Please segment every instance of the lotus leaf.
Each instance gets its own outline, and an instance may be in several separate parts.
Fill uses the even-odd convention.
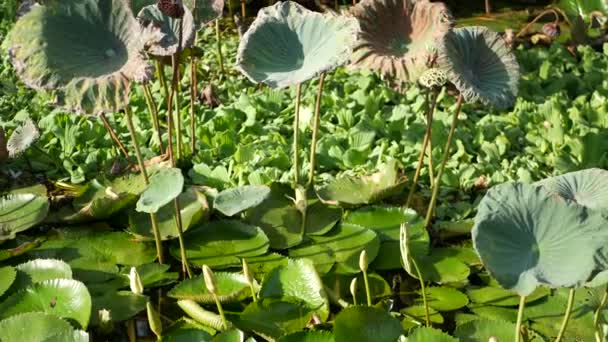
[[[5,267],[0,267],[0,299],[4,293],[9,289],[15,280],[17,275],[16,271],[13,267],[9,266],[3,266]]]
[[[221,333],[217,335],[213,338],[213,342],[243,342],[245,338],[245,334],[241,331],[237,329],[231,329],[229,330]]]
[[[579,16],[585,19],[589,19],[593,12],[598,12],[604,15],[608,14],[608,3],[604,0],[560,0],[556,5],[565,12],[569,16],[574,17]]]
[[[426,308],[422,305],[415,305],[402,309],[401,312],[405,317],[402,322],[402,326],[406,329],[417,325],[425,321],[426,317]],[[429,308],[429,314],[430,322],[434,324],[444,324],[444,317],[436,310],[432,308]]]
[[[5,318],[22,313],[33,312],[43,312],[53,314],[59,317],[73,319],[79,323],[81,327],[86,328],[89,322],[91,311],[91,297],[85,285],[78,281],[70,279],[51,279],[30,286],[8,297],[5,301],[0,304],[0,317]]]
[[[87,114],[96,115],[102,112],[115,112],[123,108],[128,102],[130,82],[147,67],[141,54],[148,35],[143,34],[126,1],[120,0],[67,0],[50,2],[44,6],[35,6],[26,14],[20,18],[10,32],[3,44],[3,48],[9,51],[9,56],[20,78],[29,86],[33,88],[59,89],[59,102],[71,110]]]
[[[275,339],[287,334],[302,330],[308,323],[314,314],[308,307],[306,303],[300,303],[295,300],[289,302],[273,299],[262,299],[248,305],[244,310],[240,316],[228,317],[237,327],[247,331],[253,331],[268,340]]]
[[[7,152],[8,150],[9,157],[15,157],[22,153],[28,148],[39,138],[40,134],[39,130],[31,119],[27,118],[22,124],[15,129],[6,144]]]
[[[516,183],[507,183],[490,189],[480,203],[472,233],[474,246],[481,258],[482,262],[504,288],[514,290],[523,296],[529,295],[538,285],[546,285],[552,287],[570,287],[583,285],[590,277],[595,268],[595,256],[600,248],[606,244],[606,234],[602,231],[606,222],[600,213],[591,211],[584,207],[549,193],[541,187]],[[574,249],[578,253],[570,253]]]
[[[0,341],[46,341],[47,338],[57,335],[67,333],[71,333],[73,330],[71,324],[55,315],[39,312],[30,312],[19,314],[0,321]],[[72,342],[68,340],[67,342]]]
[[[194,42],[196,33],[192,12],[186,7],[184,7],[184,16],[180,19],[173,18],[162,13],[157,5],[148,5],[141,9],[138,15],[138,19],[141,25],[152,31],[158,30],[155,40],[147,43],[146,50],[150,55],[157,56],[173,56],[178,50],[182,51],[186,48],[190,47]],[[181,48],[179,44],[180,27],[182,30],[182,35]]]
[[[325,331],[303,331],[301,332],[297,332],[292,334],[286,335],[278,339],[277,342],[334,342],[335,340],[333,334],[329,332]]]
[[[240,273],[219,272],[215,272],[216,294],[220,302],[237,302],[251,296],[251,292],[249,284],[246,277]],[[182,281],[168,292],[168,297],[179,299],[189,299],[200,303],[211,304],[215,303],[214,296],[208,290],[204,282],[203,275]],[[259,285],[255,283],[254,288],[259,289]]]
[[[280,254],[276,253],[269,253],[264,255],[255,257],[249,257],[245,258],[245,259],[249,265],[250,270],[257,279],[262,279],[269,273],[273,271],[275,267],[286,265],[288,264],[288,258]]]
[[[496,33],[482,26],[456,28],[447,34],[439,48],[437,61],[440,67],[447,71],[448,79],[457,87],[466,102],[478,102],[499,108],[506,108],[512,105],[518,93],[519,75],[519,66],[515,56],[503,38]]]
[[[520,301],[520,297],[515,292],[492,286],[488,286],[476,289],[469,289],[467,292],[468,297],[475,303],[492,305],[497,306],[512,306],[514,307],[518,305]],[[550,295],[550,289],[543,287],[539,287],[526,297],[526,303],[529,304]]]
[[[317,199],[313,199],[309,201],[307,208],[307,214],[305,230],[306,235],[323,235],[330,231],[341,218],[342,216],[342,209],[338,207],[328,206]]]
[[[17,274],[17,278],[13,287],[14,288],[21,289],[35,283],[53,279],[72,279],[72,271],[70,265],[69,265],[63,261],[54,259],[35,259],[16,266]]]
[[[167,285],[173,283],[178,279],[179,275],[177,272],[169,272],[170,268],[170,265],[154,263],[145,264],[136,266],[136,270],[140,277],[142,284],[145,288],[158,287]],[[127,278],[130,271],[131,267],[126,267],[121,270],[122,274],[124,274]]]
[[[603,209],[608,208],[608,171],[595,168],[565,174],[561,176],[548,178],[536,183],[542,186],[550,192],[589,208],[594,209]]]
[[[404,333],[398,320],[393,317],[386,311],[374,307],[360,306],[352,306],[343,310],[336,316],[334,324],[335,341],[365,342],[372,341],[395,341]]]
[[[456,289],[447,287],[427,287],[426,290],[427,302],[430,307],[438,311],[450,311],[459,309],[467,305],[469,301],[466,295]],[[417,298],[414,303],[418,305],[423,305],[422,298]]]
[[[168,332],[163,332],[163,341],[170,342],[189,342],[193,341],[202,342],[211,342],[213,339],[211,335],[207,332],[196,327],[192,326],[183,326],[179,325],[176,327],[171,327]]]
[[[16,234],[26,230],[41,222],[47,215],[49,208],[49,203],[46,197],[44,197],[29,193],[22,194],[10,194],[4,197],[0,197],[0,241],[11,239],[15,238]]]
[[[368,69],[378,72],[383,76],[403,82],[414,83],[427,68],[427,63],[436,48],[436,44],[446,35],[453,25],[453,20],[446,4],[424,0],[362,0],[350,11],[359,20],[361,28],[360,37],[353,50],[352,67],[359,69]]]
[[[270,193],[271,189],[266,186],[244,186],[242,187],[228,189],[220,192],[214,200],[214,208],[227,216],[232,216],[238,213],[258,205],[266,199]]]
[[[85,331],[79,330],[75,330],[71,332],[63,332],[56,334],[44,339],[44,342],[90,342],[89,335]]]
[[[420,327],[413,330],[409,335],[407,339],[408,342],[431,342],[429,341],[438,342],[458,342],[459,340],[439,330],[433,328],[427,327]]]
[[[136,210],[140,212],[151,213],[156,213],[159,209],[179,196],[182,191],[184,183],[184,178],[180,169],[176,168],[167,168],[161,170],[150,178],[150,183],[141,195],[136,207]]]
[[[186,254],[189,262],[201,266],[204,264],[214,268],[224,268],[232,266],[240,266],[242,257],[260,256],[265,253],[269,247],[269,240],[260,228],[235,220],[220,220],[203,224],[190,230],[184,235]],[[171,252],[175,257],[180,258],[179,245],[174,243],[171,247]]]
[[[488,341],[492,336],[501,341],[511,341],[515,340],[514,332],[515,330],[515,326],[512,322],[490,320],[486,319],[476,319],[456,327],[455,335],[463,342],[467,342]]]
[[[242,38],[238,49],[237,60],[237,68],[252,81],[257,83],[262,82],[273,88],[281,88],[298,84],[313,78],[322,73],[333,69],[345,63],[348,59],[358,31],[358,25],[355,19],[343,17],[328,16],[308,10],[293,1],[280,1],[274,5],[260,10],[257,17]]]
[[[130,291],[122,291],[116,292],[112,291],[103,295],[92,297],[92,305],[93,307],[91,321],[91,325],[95,326],[99,325],[98,311],[104,309],[110,311],[110,317],[113,322],[119,322],[127,320],[133,317],[146,309],[146,304],[149,300],[146,296],[135,294]]]
[[[309,309],[317,314],[320,319],[324,322],[329,316],[329,302],[327,297],[324,292],[323,284],[313,264],[310,260],[302,259],[297,260],[289,260],[287,265],[278,267],[266,277],[259,294],[260,298],[273,298],[284,299],[296,298]]]
[[[224,4],[224,0],[183,0],[184,5],[190,12],[191,10],[193,16],[196,30],[200,29],[205,25],[216,19],[220,18],[222,15]],[[157,0],[131,0],[131,8],[133,9],[133,13],[139,13],[144,7],[156,4]],[[194,10],[196,5],[196,11]]]

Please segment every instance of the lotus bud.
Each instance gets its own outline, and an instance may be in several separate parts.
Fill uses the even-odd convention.
[[[357,290],[357,277],[353,278],[350,284],[350,292],[353,298],[357,297],[356,296]]]
[[[210,293],[215,295],[217,290],[216,285],[215,279],[214,275],[212,271],[207,265],[203,265],[203,274],[205,285],[207,289]]]
[[[106,334],[107,334],[111,333],[114,329],[110,311],[105,309],[98,310],[99,327],[102,332]]]
[[[365,251],[367,250],[363,250],[360,255],[359,262],[359,266],[361,271],[363,272],[367,272],[368,268],[369,261],[367,252]]]
[[[556,23],[547,23],[543,25],[542,30],[543,33],[552,39],[555,39],[560,35],[561,31],[560,26]]]
[[[245,259],[242,259],[242,262],[243,272],[249,284],[253,284],[254,281],[253,276],[249,268],[248,264]]]
[[[141,295],[143,292],[144,288],[139,275],[135,267],[132,267],[129,274],[130,286],[131,291],[135,294]]]
[[[446,84],[448,80],[447,74],[441,69],[435,68],[430,68],[420,76],[418,82],[423,86],[430,89],[440,87]]]
[[[499,341],[496,337],[492,336],[491,336],[488,341],[489,342],[499,342]]]
[[[155,310],[150,302],[146,303],[146,308],[149,326],[156,336],[160,339],[160,338],[162,334],[162,325],[161,321],[160,316],[156,310]]]

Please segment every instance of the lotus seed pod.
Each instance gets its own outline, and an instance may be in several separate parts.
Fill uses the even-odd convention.
[[[157,3],[158,8],[163,14],[173,18],[179,19],[183,17],[185,12],[183,4],[181,0],[159,0]]]
[[[216,284],[214,275],[212,271],[207,265],[203,265],[203,274],[205,285],[208,291],[212,294],[216,294]]]
[[[418,81],[423,86],[427,88],[433,88],[440,87],[447,83],[447,76],[445,72],[441,69],[435,68],[431,68],[424,72]]]
[[[137,295],[143,294],[143,292],[144,288],[139,275],[135,267],[132,267],[129,274],[130,286],[131,291],[135,294],[139,294]]]
[[[368,255],[366,251],[367,250],[363,250],[360,255],[359,264],[359,266],[362,272],[367,272],[368,268],[369,261],[368,259]]]
[[[560,34],[561,30],[559,25],[555,23],[547,23],[543,25],[542,30],[543,33],[552,39],[556,39]]]
[[[253,280],[253,276],[249,268],[248,264],[245,259],[242,259],[242,262],[243,272],[249,284],[253,284],[254,278]]]
[[[162,325],[161,321],[160,316],[156,310],[155,310],[150,302],[147,302],[146,306],[147,316],[150,328],[151,328],[152,332],[160,339],[160,338],[162,334]]]
[[[357,277],[353,278],[350,284],[350,292],[354,299],[355,296],[356,298],[357,286]]]

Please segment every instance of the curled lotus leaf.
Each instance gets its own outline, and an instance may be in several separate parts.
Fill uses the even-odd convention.
[[[385,77],[403,82],[415,82],[418,78],[427,68],[427,61],[436,49],[436,43],[446,35],[453,25],[453,19],[445,4],[436,2],[432,3],[426,0],[417,1],[411,0],[363,0],[351,10],[351,14],[359,20],[361,29],[360,36],[353,50],[351,67],[358,69],[367,69],[375,71]]]
[[[222,17],[225,0],[183,0],[183,4],[191,13],[197,30],[216,19]],[[157,0],[131,0],[131,7],[134,13],[139,13],[144,7],[157,4]]]
[[[10,137],[6,145],[9,157],[15,157],[22,153],[30,147],[39,137],[40,133],[34,122],[28,117],[21,125],[16,128]]]
[[[102,112],[117,112],[128,103],[130,81],[146,67],[141,51],[148,35],[142,33],[140,26],[132,13],[127,1],[119,0],[67,0],[49,2],[42,6],[35,6],[26,14],[19,19],[3,43],[3,49],[8,50],[9,57],[19,76],[27,85],[35,89],[58,89],[58,104],[76,112],[92,115],[96,115]]]
[[[608,171],[597,168],[573,172],[558,176],[545,179],[537,183],[547,189],[549,192],[554,193],[564,198],[575,202],[591,209],[608,209]]]
[[[504,39],[495,32],[481,26],[473,26],[454,29],[444,36],[443,43],[439,45],[437,62],[441,68],[445,70],[449,79],[460,92],[466,102],[477,102],[503,109],[511,106],[517,97],[520,74],[517,59]]]
[[[238,50],[237,59],[237,68],[252,81],[258,83],[265,83],[274,88],[281,88],[301,83],[343,64],[348,60],[358,31],[357,21],[353,18],[330,16],[310,11],[295,2],[285,1],[262,9],[250,27],[241,40]]]
[[[182,51],[194,43],[196,30],[194,24],[194,19],[191,11],[186,7],[184,7],[184,14],[182,19],[173,18],[162,13],[156,5],[150,5],[145,7],[139,12],[138,17],[140,24],[150,31],[154,32],[153,37],[156,38],[147,42],[146,50],[150,55],[157,56],[170,56],[174,54],[179,50]],[[179,42],[180,26],[182,30],[182,35],[181,48]]]

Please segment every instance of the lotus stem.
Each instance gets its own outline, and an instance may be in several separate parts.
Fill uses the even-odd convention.
[[[301,95],[301,83],[296,84],[296,92],[295,107],[293,132],[294,146],[293,144],[294,154],[294,167],[295,171],[294,176],[294,181],[297,186],[299,183],[299,171],[300,173],[298,152],[299,147],[299,118]]]
[[[368,306],[372,306],[371,292],[370,290],[368,277],[367,273],[369,262],[368,256],[366,250],[363,250],[360,255],[359,262],[359,266],[361,271],[362,271],[364,282],[366,294],[367,304]]]
[[[180,247],[180,257],[182,260],[182,272],[187,274],[188,278],[192,278],[192,272],[189,265],[187,261],[187,256],[185,250],[185,245],[183,237],[183,227],[181,215],[181,207],[178,198],[174,198],[175,216],[175,221],[178,233],[178,240]]]
[[[339,1],[337,0],[335,0],[334,3],[335,10],[338,11],[339,9]]]
[[[110,136],[126,159],[129,160],[129,156],[127,151],[125,147],[120,140],[111,126],[105,114],[106,113],[101,113],[101,115],[100,116],[105,127]]]
[[[314,114],[312,136],[310,158],[310,162],[309,179],[308,183],[310,187],[314,186],[314,181],[316,161],[316,147],[318,139],[318,134],[320,118],[321,101],[324,84],[326,73],[322,73],[320,76]]]
[[[344,308],[351,306],[350,303],[349,303],[342,299],[332,290],[329,287],[325,286],[324,287],[325,292],[330,300],[341,307]]]
[[[521,338],[521,334],[523,318],[523,314],[525,306],[525,302],[526,298],[525,296],[520,296],[519,308],[518,309],[517,319],[515,331],[515,342],[520,342]]]
[[[490,15],[492,13],[492,9],[491,5],[490,0],[485,0],[485,9],[486,15]]]
[[[195,57],[191,54],[191,72],[190,103],[190,120],[191,142],[191,152],[193,156],[196,151],[196,128],[195,105],[195,101],[197,94],[197,75],[196,71],[197,65]]]
[[[429,137],[428,147],[427,152],[428,154],[427,159],[429,175],[429,185],[431,189],[434,185],[435,178],[434,177],[434,169],[432,155],[432,145],[433,147],[432,141],[432,137]],[[432,117],[431,120],[432,122]]]
[[[567,305],[564,317],[557,337],[556,338],[555,342],[560,342],[563,337],[567,327],[571,314],[575,296],[575,288],[570,288],[568,298]]]
[[[135,322],[134,320],[129,320],[126,322],[127,328],[127,334],[129,342],[137,342],[137,335],[136,331]]]
[[[544,16],[547,14],[553,14],[555,18],[554,24],[559,24],[560,19],[559,15],[555,9],[551,8],[549,8],[538,15],[529,23],[525,26],[517,33],[515,37],[517,38],[519,37],[528,31],[532,25],[533,25]]]
[[[156,60],[156,67],[157,75],[164,93],[165,98],[165,102],[169,100],[169,91],[166,79],[165,70],[163,65],[160,60]]]
[[[220,78],[224,77],[225,71],[223,58],[222,47],[222,40],[220,28],[220,23],[218,18],[215,22],[215,26],[217,45],[218,59],[220,67]]]
[[[457,100],[456,109],[453,115],[453,119],[444,151],[443,159],[434,182],[433,191],[430,203],[427,212],[425,220],[425,227],[428,228],[433,215],[438,194],[441,183],[441,178],[445,169],[450,154],[450,150],[456,128],[457,127],[459,114],[462,106],[463,100],[462,94],[460,94]]]
[[[229,12],[229,16],[234,22],[234,15],[232,5],[232,0],[227,0],[227,3]]]
[[[145,165],[141,153],[133,123],[132,119],[132,115],[129,104],[125,108],[125,114],[128,128],[131,136],[139,166],[142,176],[146,185],[150,184],[149,183],[149,179]],[[158,220],[156,214],[150,212],[150,216],[152,227],[157,252],[157,256],[160,264],[164,263],[162,248],[162,244],[159,226],[158,225]]]
[[[603,338],[601,333],[600,320],[600,316],[602,311],[604,307],[608,301],[608,286],[607,286],[604,293],[599,305],[597,309],[594,314],[593,324],[594,326],[595,332],[596,342],[603,342]]]
[[[177,77],[178,81],[175,86],[176,86],[175,93],[175,115],[176,125],[175,129],[176,141],[177,144],[176,149],[177,155],[176,159],[181,161],[183,153],[182,154],[183,149],[182,128],[182,119],[181,112],[180,97],[181,87],[179,83],[181,76],[179,69],[179,66],[175,70],[177,73]]]
[[[408,196],[406,202],[405,207],[409,209],[414,194],[416,190],[417,183],[424,163],[424,157],[430,144],[432,127],[432,122],[433,114],[436,106],[438,95],[438,93],[435,89],[430,96],[431,98],[430,105],[427,100],[427,110],[426,117],[427,125],[425,134],[418,161],[417,166]],[[430,160],[430,154],[429,157]]]
[[[257,295],[254,286],[254,278],[251,272],[248,264],[246,260],[247,259],[242,259],[242,263],[243,273],[249,285],[252,296],[253,301],[257,303]]]
[[[246,18],[246,0],[242,0],[240,1],[241,5],[241,12],[243,20]]]
[[[159,142],[160,153],[163,153],[164,149],[162,141],[162,137],[160,127],[160,123],[158,113],[158,109],[156,104],[151,94],[150,88],[147,83],[142,83],[143,91],[147,106],[151,116],[153,125],[157,135]]]
[[[419,268],[416,261],[414,257],[410,257],[412,265],[413,266],[417,276],[418,277],[421,288],[421,293],[423,301],[423,305],[425,310],[425,320],[426,326],[430,326],[431,324],[430,317],[430,313],[428,304],[428,300],[426,294],[426,288],[425,283]]]

